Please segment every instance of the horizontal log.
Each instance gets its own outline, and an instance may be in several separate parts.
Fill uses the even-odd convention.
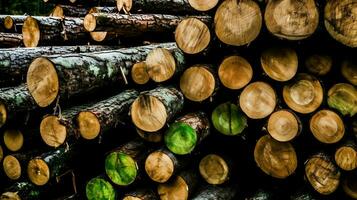
[[[26,200],[37,200],[41,198],[41,192],[42,190],[38,187],[30,182],[19,181],[19,182],[14,183],[13,185],[5,189],[4,192],[0,197],[1,200],[10,199],[19,200],[17,199]]]
[[[116,7],[93,7],[89,9],[88,12],[89,13],[117,13],[118,11]]]
[[[0,21],[3,21],[3,25],[4,27],[6,32],[17,33],[21,33],[23,24],[27,16],[25,15],[0,15]]]
[[[66,5],[61,5],[59,4],[55,6],[55,7],[51,12],[49,16],[56,17],[84,17],[88,12],[89,11],[85,8],[76,6]]]
[[[116,5],[116,0],[89,0],[91,1],[83,0],[43,0],[43,2],[48,3],[54,4],[69,5],[77,5],[89,7],[98,6],[98,5],[105,6],[112,6]]]
[[[327,102],[329,107],[335,109],[340,113],[345,116],[349,115],[349,116],[353,117],[357,112],[357,90],[353,85],[345,83],[338,83],[334,85],[328,90],[327,97]]]
[[[18,129],[11,128],[4,130],[3,138],[4,144],[7,149],[13,152],[19,151],[23,146],[24,142],[24,137],[23,132]]]
[[[276,140],[282,142],[287,142],[292,140],[298,136],[301,132],[303,127],[299,117],[292,111],[287,109],[281,109],[271,114],[268,120],[267,125],[266,127],[269,134]]]
[[[23,36],[21,34],[15,33],[0,33],[0,47],[17,47],[22,45],[23,41]]]
[[[343,170],[347,171],[351,171],[357,168],[357,146],[354,140],[347,140],[347,141],[340,145],[339,146],[336,150],[335,152],[334,159],[337,165]]]
[[[99,177],[92,178],[86,185],[86,196],[88,200],[106,199],[107,200],[115,200],[117,197],[117,193],[116,191],[109,181],[108,181],[102,176],[97,176]]]
[[[227,156],[223,156],[218,154],[208,154],[201,159],[199,165],[199,171],[201,176],[208,184],[215,185],[221,185],[227,182],[231,177],[234,171],[234,168],[233,163],[231,158]]]
[[[349,81],[349,82],[355,86],[357,86],[357,62],[352,60],[344,60],[341,67],[341,71],[344,78]]]
[[[3,165],[3,169],[7,177],[12,180],[20,180],[20,178],[22,178],[26,177],[26,168],[28,163],[33,157],[37,153],[39,152],[35,151],[27,151],[29,152],[24,152],[12,154],[10,154],[4,157]]]
[[[132,199],[139,200],[158,200],[160,199],[158,195],[153,191],[149,189],[143,189],[139,188],[139,189],[133,191],[127,192],[124,196],[123,200],[134,200]]]
[[[204,186],[198,189],[198,191],[193,195],[192,200],[233,200],[235,197],[237,192],[237,188],[233,188],[235,187],[229,185],[227,186],[218,186],[210,185],[208,186]]]

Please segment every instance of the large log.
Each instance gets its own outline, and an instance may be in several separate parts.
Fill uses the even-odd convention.
[[[20,130],[16,129],[7,129],[4,131],[3,138],[4,144],[8,150],[12,151],[13,152],[19,151],[23,146],[24,142],[24,138],[23,134]]]
[[[144,60],[148,53],[153,49],[157,48],[176,49],[176,45],[172,43],[159,44],[121,49],[110,51],[81,54],[59,55],[41,57],[34,60],[30,65],[27,76],[28,89],[38,105],[41,107],[47,107],[59,96],[63,99],[67,99],[71,97],[76,96],[108,86],[119,85],[126,82],[126,76],[130,73],[130,69],[134,63]]]
[[[206,186],[199,188],[197,192],[193,195],[191,199],[194,200],[233,200],[235,197],[237,193],[237,189],[232,186],[228,185],[229,186],[219,186],[209,185],[207,186]]]
[[[84,17],[88,12],[89,11],[85,8],[76,6],[66,5],[59,5],[61,4],[55,6],[55,7],[50,14],[50,16],[55,17]]]
[[[111,200],[115,200],[117,196],[116,191],[113,187],[110,182],[105,179],[104,177],[100,176],[93,178],[86,184],[86,196],[88,200],[96,200],[100,199]]]
[[[353,85],[345,83],[340,83],[333,85],[329,90],[327,95],[328,97],[327,102],[329,107],[335,109],[341,113],[343,115],[348,115],[352,117],[353,116],[357,113],[357,90]]]
[[[41,189],[39,188],[35,185],[30,182],[19,181],[19,182],[14,183],[13,185],[5,189],[3,194],[0,197],[1,200],[20,200],[18,199],[25,200],[37,200],[41,198]]]
[[[21,34],[15,33],[0,33],[0,47],[17,47],[22,45],[23,40],[23,36]]]

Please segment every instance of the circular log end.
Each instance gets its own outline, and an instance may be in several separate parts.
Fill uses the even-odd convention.
[[[210,10],[215,7],[218,3],[219,0],[188,0],[188,1],[192,8],[196,9],[194,10],[202,11],[206,11]]]
[[[342,187],[345,193],[349,196],[354,199],[357,199],[357,179],[356,175],[351,175],[353,176],[348,175],[350,176],[346,176],[345,175],[344,180],[342,184]]]
[[[328,110],[323,110],[319,111],[313,115],[310,121],[310,129],[316,139],[323,143],[330,144],[336,143],[342,139],[344,135],[345,131],[345,129],[344,124],[342,120],[337,114],[332,111]]]
[[[179,155],[184,155],[188,154],[193,151],[196,145],[198,138],[196,131],[192,127],[185,123],[180,122],[176,122],[176,123],[171,124],[165,135],[164,140],[167,148],[172,152]]]
[[[198,19],[194,18],[189,18],[182,20],[178,25],[175,32],[175,40],[179,48],[183,51],[188,54],[196,54],[201,52],[209,45],[210,41],[211,38],[209,29],[208,29],[207,25]]]
[[[174,75],[176,68],[176,64],[175,59],[172,55],[171,52],[166,49],[162,48],[158,48],[154,49],[148,54],[145,62],[147,67],[147,72],[149,76],[153,81],[157,82],[161,82],[165,81],[169,79]]]
[[[189,189],[188,185],[184,179],[182,177],[178,176],[175,179],[165,183],[158,186],[158,193],[160,197],[161,200],[167,200],[178,199],[187,200],[188,198],[189,193]]]
[[[84,18],[83,24],[85,29],[90,32],[94,31],[96,27],[96,17],[92,14],[87,14]]]
[[[283,97],[286,104],[292,109],[297,112],[304,114],[310,113],[316,110],[321,104],[323,100],[323,89],[319,81],[314,77],[308,74],[298,74],[296,80],[291,84],[284,86],[283,93]]]
[[[346,171],[351,171],[357,168],[357,152],[355,149],[355,148],[347,146],[343,146],[339,148],[338,148],[336,152],[335,153],[335,160],[338,166],[342,169]]]
[[[254,151],[254,155],[255,161],[260,169],[267,174],[273,177],[282,179],[286,178],[296,171],[298,162],[296,153],[294,147],[288,142],[279,142],[275,140],[269,135],[264,135],[266,136],[261,137],[256,144]]]
[[[30,160],[28,164],[27,173],[30,180],[30,181],[36,185],[40,186],[44,185],[49,181],[50,177],[50,170],[47,164],[44,160],[37,158]]]
[[[27,47],[37,47],[39,43],[40,37],[40,29],[36,19],[30,16],[28,16],[25,20],[22,28],[23,42],[26,48]]]
[[[267,128],[270,135],[276,140],[282,142],[286,142],[290,141],[295,138],[298,134],[300,130],[300,123],[297,118],[292,112],[285,110],[279,110],[281,111],[274,112],[269,118]]]
[[[199,164],[199,169],[201,176],[205,179],[207,183],[215,185],[222,184],[228,180],[229,176],[229,170],[230,170],[225,160],[221,157],[217,155],[213,154],[209,154],[202,159]]]
[[[342,63],[341,71],[343,76],[351,83],[355,86],[357,86],[357,63],[347,60]]]
[[[262,15],[258,4],[251,0],[240,1],[234,0],[227,0],[222,3],[218,8],[215,15],[214,20],[215,30],[216,34],[220,41],[228,45],[241,46],[245,45],[253,41],[259,35],[262,25]]]
[[[14,156],[9,155],[5,157],[3,161],[3,169],[7,177],[12,180],[16,180],[20,178],[22,171],[20,163]]]
[[[341,114],[346,115],[354,116],[357,112],[357,91],[354,86],[344,83],[338,83],[340,84],[336,84],[329,89],[328,94],[328,100],[327,100],[329,107],[333,108],[339,111]]]
[[[51,14],[51,16],[56,17],[64,17],[64,13],[62,8],[61,5],[56,5]]]
[[[116,198],[116,192],[112,185],[107,181],[102,178],[98,177],[92,179],[87,183],[86,188],[86,196],[88,200],[96,200],[100,199],[111,200],[115,200]]]
[[[236,105],[228,102],[229,103],[224,103],[215,108],[213,112],[212,113],[212,122],[214,127],[221,133],[225,135],[237,135],[243,132],[243,131],[247,126],[247,120],[246,116],[242,113]]]
[[[323,156],[314,156],[307,161],[305,165],[305,175],[307,179],[314,189],[321,194],[326,195],[328,195],[334,192],[338,187],[340,180],[340,172],[336,166],[327,158]]]
[[[253,76],[253,70],[250,64],[247,60],[242,57],[238,56],[231,56],[225,59],[224,59],[219,68],[218,72],[219,78],[224,86],[230,89],[240,89],[246,86],[251,80]]]
[[[0,101],[0,128],[6,123],[7,119],[7,112],[5,104]]]
[[[326,55],[323,55],[315,54],[308,57],[305,62],[305,65],[308,71],[316,75],[321,76],[326,75],[331,70],[333,62],[331,57]]]
[[[132,120],[136,127],[144,131],[149,132],[155,132],[161,129],[165,125],[167,118],[167,113],[166,109],[164,105],[160,100],[155,97],[146,95],[142,95],[134,101],[131,107],[131,116]]]
[[[27,74],[27,86],[30,93],[39,107],[46,107],[50,105],[57,97],[59,92],[59,81],[57,72],[53,63],[46,58],[41,57],[35,59],[30,65]]]
[[[91,112],[80,112],[77,118],[77,121],[79,129],[80,134],[83,138],[88,140],[95,139],[99,134],[101,130],[101,126],[99,121],[95,114],[94,114]]]
[[[292,49],[288,48],[272,48],[265,50],[262,54],[260,59],[262,67],[265,73],[271,78],[277,81],[287,81],[293,78],[297,72],[298,66],[298,59],[296,51]]]
[[[209,98],[213,93],[215,89],[216,83],[214,76],[210,71],[206,69],[206,66],[202,65],[196,65],[187,69],[186,69],[180,79],[180,88],[182,92],[186,98],[192,101],[199,102],[203,101]]]
[[[136,84],[141,84],[139,85],[146,84],[150,79],[150,77],[147,71],[147,66],[145,62],[143,61],[141,62],[135,63],[132,68],[131,72],[131,76],[133,80]]]
[[[23,135],[21,131],[17,130],[9,129],[5,131],[3,137],[5,146],[11,151],[17,151],[21,149],[23,145],[24,141]]]
[[[141,130],[137,128],[136,130],[139,136],[144,139],[144,140],[149,142],[153,142],[157,143],[162,141],[163,139],[163,133],[159,131],[157,132],[148,132]]]
[[[40,128],[40,133],[43,140],[47,145],[53,147],[57,147],[64,143],[65,140],[67,135],[66,127],[60,123],[60,121],[58,117],[54,116],[47,116],[41,121]]]
[[[129,185],[135,181],[138,171],[138,167],[136,161],[130,156],[124,153],[118,152],[112,152],[106,157],[105,164],[105,169],[106,173],[113,183],[114,183],[120,186],[125,186]]]
[[[104,41],[107,36],[107,32],[90,32],[90,35],[93,40],[97,42],[101,42]]]
[[[6,192],[2,194],[1,193],[0,200],[21,200],[20,196],[16,193],[18,192]]]
[[[145,168],[146,172],[151,179],[156,182],[160,183],[164,183],[169,180],[169,178],[173,175],[175,168],[174,164],[172,160],[168,155],[161,151],[155,151],[148,156],[145,162]]]
[[[132,6],[132,0],[117,0],[116,3],[116,5],[119,13],[122,9],[126,10],[123,12],[127,13],[131,10]]]
[[[262,82],[255,82],[250,84],[242,91],[242,92],[239,99],[239,104],[244,113],[250,118],[255,119],[261,119],[266,117],[270,115],[274,110],[277,102],[276,95],[274,90],[269,84]]]
[[[12,28],[14,25],[14,21],[11,16],[6,16],[4,19],[3,23],[6,30],[7,29],[12,29]]]

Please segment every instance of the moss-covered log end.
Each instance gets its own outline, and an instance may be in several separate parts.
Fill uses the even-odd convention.
[[[116,192],[112,185],[109,182],[102,178],[98,177],[92,179],[87,183],[86,188],[86,196],[88,200],[115,200],[116,196]]]
[[[188,154],[192,152],[196,145],[198,138],[197,134],[194,128],[185,123],[180,122],[176,122],[176,123],[171,124],[169,128],[164,137],[165,143],[168,149],[172,152],[179,155],[183,155]]]
[[[124,153],[118,152],[114,152],[109,154],[106,158],[105,163],[105,169],[106,173],[113,183],[114,183],[121,186],[125,186],[129,185],[134,182],[137,176],[138,172],[138,167],[136,161],[130,156]]]

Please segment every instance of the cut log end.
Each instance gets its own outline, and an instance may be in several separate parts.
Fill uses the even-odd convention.
[[[7,29],[12,29],[12,28],[14,25],[14,21],[11,16],[6,16],[4,19],[3,23],[6,30]]]
[[[40,133],[43,140],[47,145],[53,147],[57,147],[64,143],[65,140],[67,135],[66,127],[60,123],[60,119],[56,116],[47,116],[41,121],[40,128]]]
[[[6,192],[2,194],[1,193],[0,200],[21,200],[20,196],[16,193],[18,192]]]
[[[137,176],[138,170],[137,164],[135,160],[130,156],[124,153],[118,152],[114,152],[109,154],[106,158],[105,163],[105,169],[106,173],[113,183],[114,183],[120,186],[125,186],[129,185],[134,182]]]
[[[279,110],[281,111],[274,112],[269,118],[267,128],[269,133],[272,137],[278,141],[283,142],[291,141],[293,139],[297,136],[300,130],[300,126],[299,122],[297,118],[292,112],[285,110]]]
[[[210,41],[211,38],[209,29],[208,29],[207,25],[198,19],[194,18],[187,18],[189,19],[182,20],[178,25],[175,32],[175,39],[177,44],[180,49],[186,53],[191,54],[196,54],[201,52],[209,45]]]
[[[321,76],[326,75],[331,70],[333,62],[332,63],[332,59],[330,56],[324,55],[315,54],[308,57],[305,62],[305,65],[308,71],[316,75]]]
[[[206,11],[210,10],[216,6],[218,4],[219,0],[188,0],[188,1],[191,6],[192,7],[196,10],[201,11]]]
[[[7,119],[7,112],[6,107],[0,100],[0,128],[6,123]]]
[[[347,146],[343,146],[339,148],[338,148],[336,152],[335,153],[335,160],[337,165],[342,169],[346,171],[351,171],[357,168],[357,152],[355,149],[355,148]]]
[[[116,0],[117,4],[116,2],[118,11],[119,13],[121,10],[125,10],[124,11],[126,14],[129,13],[129,12],[132,8],[133,0]]]
[[[46,58],[41,57],[35,59],[30,65],[27,74],[27,86],[31,95],[34,99],[38,106],[42,107],[46,107],[50,105],[57,97],[59,92],[59,81],[57,72],[53,63]]]
[[[199,164],[199,171],[201,175],[206,181],[207,183],[215,185],[222,184],[228,180],[229,176],[229,170],[230,170],[226,162],[223,158],[218,155],[214,154],[209,154],[202,159]]]
[[[353,176],[345,176],[344,180],[342,184],[343,191],[349,196],[354,199],[357,199],[357,186],[356,175],[351,175]]]
[[[153,81],[157,82],[161,82],[165,81],[169,79],[174,75],[176,68],[176,63],[175,59],[171,53],[167,49],[161,48],[157,48],[151,51],[148,54],[145,62],[147,66],[147,72],[149,76]]]
[[[265,50],[262,54],[260,59],[262,67],[266,74],[271,78],[277,81],[287,81],[293,78],[297,72],[298,66],[298,59],[296,51],[292,49],[288,48],[272,48]]]
[[[151,132],[155,132],[159,130],[164,127],[165,124],[167,119],[167,113],[166,109],[164,105],[160,100],[155,97],[146,95],[142,95],[133,102],[131,109],[131,116],[132,120],[135,125],[135,126],[144,131]]]
[[[173,175],[175,167],[173,162],[171,158],[168,155],[161,151],[155,151],[148,156],[145,162],[145,168],[146,172],[151,179],[156,182],[160,183],[164,183],[169,180],[169,178]]]
[[[204,65],[196,65],[192,67],[191,67],[186,70],[185,71],[181,77],[180,82],[180,88],[182,92],[186,98],[192,101],[199,102],[203,101],[207,99],[213,94],[215,89],[216,83],[214,76]]]
[[[49,181],[50,177],[50,170],[47,164],[44,160],[36,158],[31,160],[30,160],[28,164],[27,173],[30,180],[30,181],[36,185],[40,186],[44,185]]]
[[[244,113],[250,118],[255,119],[261,119],[266,117],[270,115],[274,110],[277,102],[276,95],[274,90],[269,84],[262,82],[256,82],[249,84],[243,91],[240,96],[239,100],[239,104]]]
[[[99,199],[114,200],[116,197],[116,193],[113,187],[109,182],[104,179],[100,177],[97,177],[92,179],[87,183],[86,188],[86,196],[88,200],[95,200]]]
[[[96,17],[92,14],[87,14],[84,19],[84,20],[83,24],[85,29],[90,32],[94,31],[96,27]]]
[[[219,78],[224,86],[230,89],[240,89],[246,86],[251,80],[253,76],[253,70],[250,64],[247,60],[242,57],[238,56],[231,56],[225,59],[224,59],[219,68],[218,72]]]
[[[146,84],[150,79],[150,77],[147,71],[147,66],[145,62],[139,62],[135,64],[134,64],[131,71],[131,76],[133,80],[136,84]]]
[[[198,140],[198,137],[196,131],[192,127],[185,123],[180,122],[176,122],[176,123],[171,124],[167,132],[166,133],[164,138],[166,146],[170,151],[176,154],[180,155],[184,155],[188,154],[193,151],[195,147]]]
[[[259,167],[264,172],[269,175],[273,177],[282,179],[286,178],[295,172],[298,163],[296,153],[294,147],[288,142],[283,143],[275,140],[269,135],[265,135],[259,139],[255,147],[254,154],[255,161]],[[274,160],[274,162],[271,161]]]
[[[351,83],[355,86],[357,86],[357,62],[353,62],[349,60],[347,60],[342,63],[341,71],[343,76]]]
[[[60,5],[56,5],[54,9],[52,10],[51,15],[51,16],[56,17],[64,17],[64,13],[62,7]]]
[[[9,129],[5,131],[3,137],[5,146],[11,151],[17,151],[21,149],[23,145],[24,141],[24,138],[22,132],[18,130]]]
[[[90,35],[93,40],[97,42],[101,42],[104,41],[107,36],[108,32],[90,32]]]
[[[3,163],[3,169],[7,177],[12,180],[16,180],[20,178],[21,176],[22,171],[20,163],[17,158],[11,155],[9,155],[5,157]]]
[[[22,29],[23,41],[23,42],[26,47],[37,47],[39,43],[40,37],[40,29],[36,19],[30,16],[25,19]]]
[[[173,180],[163,184],[160,184],[158,187],[158,194],[160,195],[160,199],[163,200],[181,199],[186,200],[188,199],[189,191],[188,183],[182,178],[182,177],[178,176]]]
[[[328,94],[328,100],[327,100],[329,107],[333,108],[337,110],[343,115],[347,115],[354,116],[357,112],[357,91],[354,86],[344,83],[338,83],[340,84],[336,84],[329,89]]]
[[[96,138],[100,133],[101,128],[100,123],[96,115],[91,112],[80,112],[77,118],[78,125],[80,134],[84,139],[91,140]]]

